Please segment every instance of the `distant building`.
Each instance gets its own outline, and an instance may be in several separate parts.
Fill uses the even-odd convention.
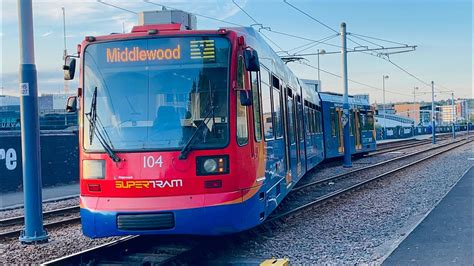
[[[441,122],[445,124],[447,124],[452,123],[455,117],[456,117],[457,109],[455,105],[454,107],[451,105],[446,105],[442,106],[439,106],[440,110],[441,118]]]
[[[416,125],[420,124],[420,110],[421,104],[419,103],[414,103],[416,104],[410,103],[403,103],[399,104],[394,104],[394,108],[395,112],[398,116],[402,116],[410,119],[414,121]]]

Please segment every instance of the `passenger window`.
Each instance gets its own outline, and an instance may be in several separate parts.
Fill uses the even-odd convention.
[[[304,108],[304,113],[306,128],[306,134],[310,134],[311,132],[311,123],[310,119],[311,119],[309,112],[310,114],[310,109],[307,107]]]
[[[271,100],[270,87],[267,83],[263,82],[264,78],[262,78],[261,86],[262,96],[262,107],[263,111],[264,129],[264,136],[265,140],[269,140],[273,139],[274,135],[273,133],[272,116]]]
[[[321,110],[319,110],[318,113],[318,117],[319,133],[322,133],[323,131],[323,123]]]
[[[288,129],[290,141],[291,145],[295,143],[295,136],[294,125],[294,121],[293,110],[294,112],[293,103],[294,102],[289,96],[287,101],[288,105]]]
[[[367,130],[373,130],[374,128],[374,122],[373,113],[374,112],[370,111],[368,112],[367,113],[367,121],[366,126],[367,124]]]
[[[255,137],[255,138],[257,142],[261,141],[262,137],[261,128],[261,117],[259,88],[259,84],[258,73],[251,73],[251,77],[252,95],[253,97],[252,102],[254,119]]]
[[[276,89],[273,89],[273,110],[274,110],[273,114],[273,118],[275,130],[275,134],[276,138],[282,138],[283,136],[282,124],[282,120],[280,100],[280,91]]]
[[[335,112],[335,110],[332,106],[330,109],[330,113],[331,129],[331,136],[335,137],[336,135],[336,123],[335,123],[337,118]]]
[[[241,106],[241,102],[240,97],[242,97],[242,94],[238,91],[237,93],[238,97],[236,97],[237,115],[237,142],[240,146],[244,145],[248,143],[248,126],[247,107],[242,105]],[[242,72],[242,82],[244,79],[244,72]]]
[[[241,56],[239,56],[237,71],[237,88],[241,88],[240,89],[244,88],[244,66],[243,57]]]

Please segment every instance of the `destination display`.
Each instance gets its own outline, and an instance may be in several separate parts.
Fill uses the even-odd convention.
[[[219,37],[184,37],[182,38],[175,37],[171,38],[144,39],[138,40],[116,41],[93,44],[86,48],[86,52],[94,58],[98,59],[96,63],[102,68],[121,66],[165,65],[172,64],[191,64],[224,63],[228,61],[228,49],[229,43],[226,39]]]

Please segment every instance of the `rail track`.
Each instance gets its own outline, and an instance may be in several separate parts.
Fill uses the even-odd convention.
[[[56,227],[73,223],[76,223],[80,221],[79,210],[80,210],[79,206],[74,206],[48,211],[43,213],[43,217],[46,221],[44,224],[45,229],[48,229]],[[18,216],[0,220],[0,240],[13,237],[19,236],[22,230],[22,226],[24,222],[24,216]]]
[[[45,263],[45,265],[84,264],[103,264],[116,265],[121,264],[172,265],[192,262],[192,259],[213,251],[231,246],[233,241],[245,241],[253,234],[258,234],[257,231],[266,230],[264,227],[284,218],[331,199],[355,190],[375,181],[428,160],[434,157],[452,150],[471,142],[469,139],[461,139],[456,141],[440,145],[399,157],[363,168],[353,170],[345,173],[320,180],[300,185],[294,188],[290,194],[294,195],[301,191],[311,188],[322,188],[318,195],[311,193],[305,193],[304,199],[296,199],[289,196],[277,210],[267,218],[263,225],[258,228],[242,233],[247,236],[235,236],[216,238],[182,237],[171,237],[131,236],[125,237],[107,244],[83,251]],[[378,172],[369,173],[365,171],[378,169],[389,165],[393,165],[391,169],[382,169]],[[341,186],[333,186],[336,182]]]
[[[394,142],[385,143],[377,145],[377,150],[373,152],[371,152],[365,157],[369,156],[373,156],[381,154],[386,153],[402,150],[402,149],[415,147],[424,145],[429,144],[433,141],[430,137],[429,139],[417,140],[419,139],[411,139]],[[451,134],[442,134],[444,135],[437,136],[437,140],[440,141],[446,140],[451,138]],[[466,134],[464,133],[457,133],[457,136],[461,137],[462,136]]]

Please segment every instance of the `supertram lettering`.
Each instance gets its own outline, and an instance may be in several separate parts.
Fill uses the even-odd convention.
[[[168,187],[171,188],[178,187],[182,187],[184,182],[180,179],[175,179],[173,180],[153,180],[145,181],[147,180],[140,181],[124,180],[126,181],[119,180],[121,181],[117,180],[115,182],[115,188],[120,189],[134,189],[132,188],[139,189],[152,189],[150,188],[159,189]]]

